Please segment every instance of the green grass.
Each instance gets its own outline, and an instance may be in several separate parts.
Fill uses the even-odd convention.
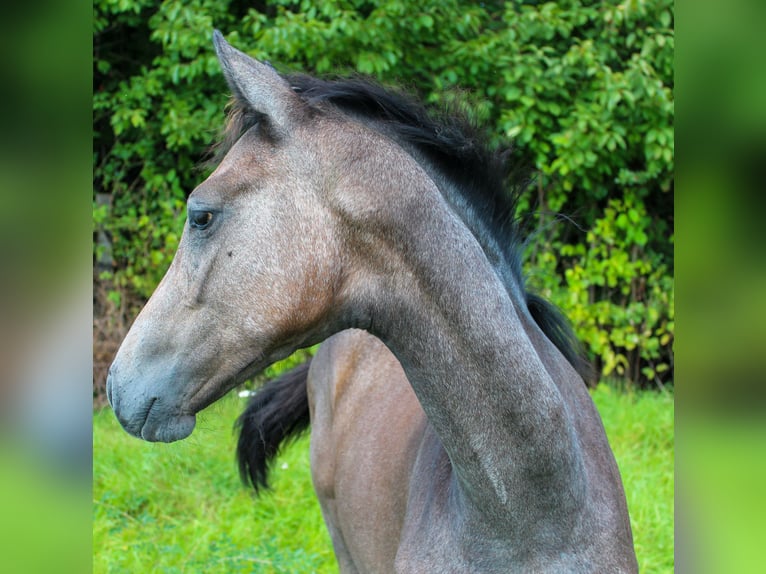
[[[231,426],[246,402],[232,393],[198,416],[198,427],[189,439],[168,445],[142,442],[126,434],[108,409],[94,414],[94,573],[179,572],[233,573],[238,572],[330,572],[335,568],[332,550],[311,485],[307,452],[308,436],[295,444],[278,462],[272,477],[273,490],[257,499],[241,484],[234,458],[235,438]]]
[[[168,445],[144,443],[124,433],[109,410],[94,412],[94,524],[93,528],[94,566],[95,573],[257,572],[270,573],[337,572],[331,546],[311,485],[306,437],[287,449],[275,466],[272,481],[273,490],[257,499],[241,485],[234,459],[235,438],[231,426],[245,402],[232,393],[198,416],[198,427],[189,439]],[[638,557],[642,572],[673,572],[673,397],[654,393],[626,393],[601,385],[594,394],[625,482]]]
[[[672,573],[674,569],[674,402],[672,394],[649,392],[638,393],[617,391],[612,387],[601,384],[592,395],[601,415],[623,479],[630,514],[635,546],[641,573]]]

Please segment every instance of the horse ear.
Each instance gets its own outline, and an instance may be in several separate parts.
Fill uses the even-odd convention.
[[[287,81],[279,75],[272,66],[258,61],[231,46],[216,29],[213,34],[213,43],[226,80],[234,96],[250,105],[254,110],[265,115],[278,133],[288,134],[301,113],[303,103],[299,96],[293,91]]]

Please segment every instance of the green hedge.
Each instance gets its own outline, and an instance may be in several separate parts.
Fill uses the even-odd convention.
[[[513,139],[516,161],[533,166],[536,176],[520,209],[535,214],[527,267],[530,285],[565,309],[602,372],[646,385],[672,381],[674,316],[673,287],[673,49],[673,3],[669,0],[525,2],[460,2],[453,0],[395,1],[323,0],[316,2],[284,0],[247,3],[213,0],[150,2],[146,0],[95,0],[94,37],[95,192],[109,195],[108,204],[93,203],[96,226],[111,237],[114,269],[103,277],[113,282],[115,294],[126,291],[148,297],[173,256],[183,224],[185,197],[206,174],[196,168],[223,122],[223,108],[229,96],[211,46],[211,29],[220,28],[234,45],[287,70],[317,73],[364,73],[415,92],[436,105],[460,103],[481,123],[489,126],[493,146]]]

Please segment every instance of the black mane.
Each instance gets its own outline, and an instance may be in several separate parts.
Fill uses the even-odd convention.
[[[510,150],[495,151],[488,146],[482,133],[461,113],[436,111],[428,108],[410,96],[368,80],[357,78],[334,80],[324,80],[305,75],[290,75],[285,78],[309,105],[318,106],[329,103],[343,113],[373,123],[407,148],[414,151],[453,183],[479,224],[500,248],[503,262],[522,291],[527,306],[533,318],[587,383],[594,380],[593,368],[584,357],[581,347],[566,319],[557,308],[543,298],[525,291],[521,264],[524,241],[516,214],[518,196],[528,182],[522,170],[511,171]],[[249,108],[245,102],[233,99],[229,113],[229,118],[221,140],[214,148],[213,163],[218,163],[244,133],[259,122],[261,115]]]

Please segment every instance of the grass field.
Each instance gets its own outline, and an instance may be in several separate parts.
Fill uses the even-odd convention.
[[[338,572],[310,481],[307,437],[292,445],[277,462],[272,481],[273,490],[257,499],[240,482],[234,458],[235,437],[231,426],[246,402],[232,393],[199,415],[197,428],[190,438],[174,444],[150,444],[128,436],[119,426],[110,410],[94,412],[93,563],[95,573],[172,573],[189,572],[222,573],[245,572],[281,573]],[[627,492],[637,554],[642,573],[673,572],[674,415],[672,394],[621,392],[603,384],[593,393],[620,467]]]

